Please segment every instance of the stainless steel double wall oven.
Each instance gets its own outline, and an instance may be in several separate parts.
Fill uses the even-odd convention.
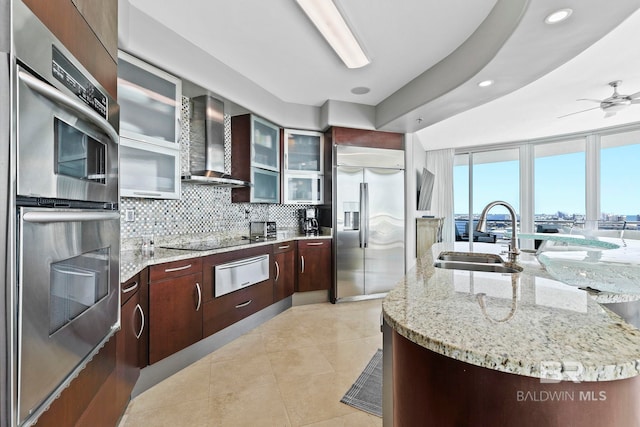
[[[118,171],[118,106],[106,91],[30,11],[21,1],[13,0],[12,53],[10,60],[11,112],[10,158],[15,164],[15,172],[8,178],[14,191],[11,206],[15,257],[9,268],[13,269],[10,322],[15,326],[10,335],[11,425],[30,425],[119,328],[119,252]]]

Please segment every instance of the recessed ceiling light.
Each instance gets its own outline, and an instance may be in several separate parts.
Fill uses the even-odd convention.
[[[555,11],[546,17],[544,22],[547,24],[555,24],[563,21],[567,19],[572,13],[572,9],[566,8]]]
[[[370,88],[366,87],[353,87],[355,88],[351,89],[351,93],[355,94],[356,95],[361,95],[366,94],[370,92]]]
[[[492,80],[485,80],[478,83],[479,88],[480,87],[486,87],[490,86],[495,82]]]

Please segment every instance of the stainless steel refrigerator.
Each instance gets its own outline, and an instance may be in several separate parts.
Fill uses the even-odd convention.
[[[380,296],[392,289],[405,273],[405,187],[404,150],[379,149],[337,145],[335,149],[334,186],[334,225],[335,237],[334,264],[336,268],[335,288],[333,295],[334,301],[363,299]]]

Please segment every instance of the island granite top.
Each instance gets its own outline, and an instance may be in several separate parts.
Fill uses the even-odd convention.
[[[554,280],[540,265],[533,254],[521,254],[518,262],[524,272],[512,274],[492,273],[437,268],[432,265],[439,252],[454,250],[454,244],[439,243],[412,268],[383,301],[384,318],[396,332],[422,347],[457,360],[503,372],[533,377],[581,381],[607,381],[633,377],[640,374],[640,331],[612,312],[604,308],[584,290]]]

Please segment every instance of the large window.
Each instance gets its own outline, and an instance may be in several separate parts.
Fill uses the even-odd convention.
[[[580,232],[579,229],[640,230],[640,130],[599,133],[564,139],[542,140],[475,150],[458,150],[454,165],[454,212],[457,240],[468,240],[484,242],[498,242],[511,234],[509,216],[505,209],[496,207],[489,212],[487,233],[470,232],[484,207],[491,201],[502,200],[513,206],[522,222],[518,221],[520,232]]]
[[[486,232],[475,231],[476,222],[482,211],[490,202],[498,200],[504,201],[513,206],[517,212],[519,208],[519,149],[504,149],[470,154],[461,154],[456,157],[454,171],[454,204],[456,224],[456,240],[469,240],[469,236],[473,235],[473,241],[494,243],[512,232],[509,211],[504,206],[497,206],[489,212]],[[472,188],[472,209],[469,211],[469,188]]]
[[[622,227],[637,229],[639,224],[640,204],[640,131],[604,136],[601,139],[600,164],[600,196],[601,216],[599,224],[600,228],[611,229],[618,229]]]
[[[534,218],[537,232],[542,232],[574,227],[582,227],[586,217],[586,202],[585,198],[586,174],[585,139],[580,139],[553,143],[539,144],[534,146],[535,161],[534,166]]]

